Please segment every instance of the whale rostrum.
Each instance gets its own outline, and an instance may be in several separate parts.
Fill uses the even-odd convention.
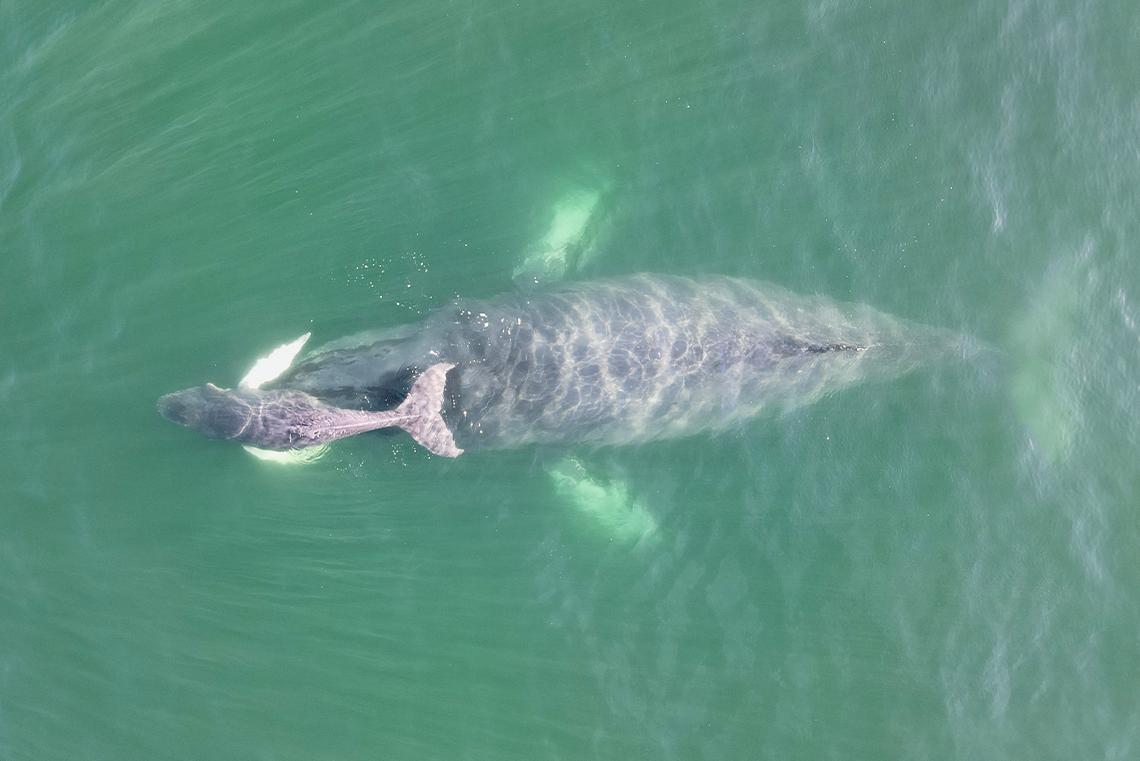
[[[686,278],[645,274],[610,280],[562,285],[542,292],[513,294],[486,301],[461,301],[440,310],[418,325],[341,341],[308,355],[258,386],[224,390],[210,384],[167,395],[158,402],[162,414],[205,435],[271,450],[300,449],[371,430],[399,427],[434,454],[453,457],[467,450],[519,447],[530,444],[629,444],[725,428],[767,411],[785,412],[857,383],[896,377],[939,357],[969,351],[970,341],[949,331],[911,324],[863,305],[845,305],[821,296],[800,296],[770,284],[725,277]],[[296,354],[304,340],[287,345]]]

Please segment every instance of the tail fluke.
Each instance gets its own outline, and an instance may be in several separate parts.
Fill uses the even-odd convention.
[[[309,432],[314,440],[326,441],[389,427],[398,427],[411,435],[415,441],[437,456],[456,457],[465,451],[458,448],[441,415],[447,372],[455,365],[448,363],[440,363],[430,367],[420,375],[402,403],[396,409],[375,412],[343,409],[328,407],[332,414],[328,415],[328,420]]]
[[[463,453],[457,446],[441,415],[447,372],[455,366],[449,363],[440,363],[430,367],[416,380],[406,398],[393,412],[394,424],[410,434],[416,442],[436,455],[454,458]]]

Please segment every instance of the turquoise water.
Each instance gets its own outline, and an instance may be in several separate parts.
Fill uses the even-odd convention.
[[[1134,759],[1140,751],[1140,17],[1133,2],[710,2],[356,3],[0,0],[0,758],[5,759],[825,759]],[[450,299],[503,293],[552,244],[571,242],[564,277],[585,279],[643,271],[757,277],[973,336],[999,350],[982,362],[942,364],[889,383],[857,387],[787,416],[757,420],[721,434],[621,448],[490,452],[443,461],[402,438],[354,437],[305,467],[268,463],[165,422],[153,409],[158,395],[209,380],[231,386],[270,349],[311,329],[315,343],[414,321]]]

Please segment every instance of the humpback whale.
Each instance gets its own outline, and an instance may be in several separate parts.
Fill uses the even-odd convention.
[[[484,301],[456,301],[417,325],[342,341],[315,351],[273,377],[230,390],[209,384],[166,395],[157,402],[161,414],[210,438],[235,441],[264,450],[298,450],[371,430],[399,427],[432,453],[453,458],[466,451],[542,444],[631,444],[726,428],[762,413],[792,410],[857,383],[895,378],[949,351],[960,352],[965,340],[950,331],[916,325],[863,305],[845,305],[823,296],[800,296],[772,284],[720,276],[696,278],[643,274],[608,280],[564,284],[540,292],[512,294]]]

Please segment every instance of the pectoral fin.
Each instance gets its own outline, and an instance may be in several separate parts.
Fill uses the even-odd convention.
[[[265,357],[258,360],[253,367],[239,383],[238,387],[244,389],[257,389],[265,383],[278,377],[287,369],[310,337],[312,333],[306,333],[293,341],[279,347]]]

